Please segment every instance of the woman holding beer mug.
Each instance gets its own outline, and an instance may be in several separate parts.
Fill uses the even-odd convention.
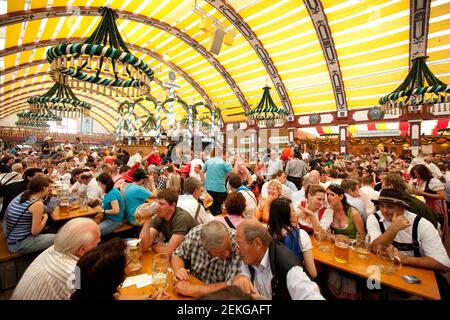
[[[315,232],[319,232],[321,229],[325,230],[329,229],[333,219],[333,212],[331,209],[327,209],[325,205],[326,193],[324,188],[317,184],[309,184],[305,190],[305,196],[308,200],[304,203],[300,202],[299,205],[293,208],[299,213],[299,227],[311,235]]]
[[[291,200],[284,198],[278,198],[271,202],[268,224],[268,230],[274,239],[280,240],[282,242],[296,255],[302,260],[304,266],[311,279],[316,278],[317,273],[312,252],[312,246],[311,241],[306,231],[298,228],[298,213],[296,212],[291,204]]]

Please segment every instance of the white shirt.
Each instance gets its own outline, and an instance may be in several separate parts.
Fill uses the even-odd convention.
[[[293,192],[290,188],[283,184],[282,185],[282,196],[287,198],[290,199],[292,198]],[[268,186],[269,182],[265,182],[267,183],[264,183],[261,190],[261,194],[262,198],[267,198],[268,196]]]
[[[444,176],[444,177],[446,181],[446,182],[450,182],[450,171],[446,171],[445,175]]]
[[[301,248],[302,253],[304,253],[310,250],[312,250],[313,246],[312,245],[311,239],[306,231],[302,229],[300,229],[299,232]]]
[[[293,192],[291,196],[292,203],[295,205],[300,203],[301,201],[306,199],[305,194],[305,189],[302,187],[299,191]]]
[[[70,190],[73,192],[72,190],[76,189],[77,191],[75,192],[80,193],[85,193],[87,192],[87,188],[88,186],[79,182],[80,181],[76,181],[72,186]]]
[[[199,203],[192,195],[188,194],[183,194],[185,195],[180,195],[178,198],[177,207],[179,207],[185,210],[190,213],[193,218],[195,219],[196,212],[198,207]],[[199,213],[197,219],[198,224],[203,224],[208,222],[214,220],[214,216],[211,214],[206,212],[203,206],[201,204],[200,206]]]
[[[308,161],[310,156],[308,152],[304,152],[302,155],[302,160],[306,161],[307,159]]]
[[[287,186],[294,192],[298,191],[298,189],[296,185],[290,181],[288,180],[286,180],[285,185]]]
[[[268,178],[269,178],[274,175],[280,170],[283,170],[282,161],[278,158],[274,159],[276,160],[269,159],[267,168],[267,172]]]
[[[286,278],[287,288],[292,299],[295,300],[324,300],[316,283],[310,280],[310,279],[300,266],[295,266],[288,271]],[[272,294],[271,281],[274,276],[271,270],[268,251],[268,248],[259,266],[252,265],[255,271],[254,286],[258,294],[259,294],[270,300],[272,299]],[[241,273],[251,279],[250,271],[249,271],[248,266],[242,263],[241,268]]]
[[[191,164],[190,171],[189,175],[196,178],[201,179],[200,175],[196,173],[195,172],[195,167],[200,164],[203,170],[204,164],[204,162],[200,159],[196,159],[198,158],[194,159],[190,162]]]
[[[55,250],[53,245],[39,255],[30,265],[25,272],[17,285],[11,298],[13,300],[66,300],[72,292],[74,288],[74,278],[75,269],[78,259],[75,255],[63,254]]]
[[[348,203],[349,204],[355,208],[357,209],[357,210],[360,214],[364,222],[367,220],[367,215],[364,202],[360,198],[356,198],[346,193],[345,194],[346,198]]]
[[[426,219],[422,218],[418,225],[418,239],[421,256],[426,257],[431,257],[448,268],[450,268],[450,259],[443,245],[437,229]],[[410,212],[405,210],[404,216],[410,221],[410,226],[398,232],[394,240],[395,241],[401,243],[412,243],[412,227],[416,214]],[[379,237],[382,233],[380,229],[379,224],[375,216],[372,215],[367,218],[367,230],[372,242]],[[392,222],[386,220],[379,210],[378,213],[386,231]],[[402,251],[403,254],[410,256],[414,256],[414,251]]]
[[[441,171],[437,165],[431,162],[427,164],[427,166],[430,170],[434,177],[440,179],[443,175]]]
[[[376,210],[375,205],[371,200],[377,200],[380,192],[374,190],[372,187],[368,186],[364,186],[360,188],[361,200],[364,202],[367,216],[371,215],[371,214],[375,213]]]
[[[87,198],[88,200],[92,200],[98,198],[102,198],[102,190],[95,178],[92,178],[88,184],[87,187]]]
[[[129,162],[128,160],[127,164],[130,168],[131,167],[136,163],[142,163],[142,156],[138,153],[135,154],[129,158]]]
[[[252,191],[248,190],[240,190],[239,192],[244,196],[246,203],[245,209],[243,213],[245,217],[250,218],[254,217],[257,210],[258,209],[257,202],[256,198]]]
[[[320,182],[319,183],[320,187],[321,186],[326,190],[331,183],[331,181],[328,181],[324,183]]]

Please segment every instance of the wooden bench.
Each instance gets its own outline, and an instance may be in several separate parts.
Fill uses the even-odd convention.
[[[126,220],[124,220],[121,226],[117,229],[112,232],[116,234],[120,233],[133,229],[135,226],[131,224]]]
[[[121,226],[117,229],[113,231],[111,235],[115,236],[126,237],[136,237],[138,236],[138,232],[140,227],[130,224],[125,218]]]
[[[7,242],[6,238],[3,232],[3,229],[0,224],[0,292],[13,288],[17,285],[17,283],[25,271],[31,263],[41,252],[37,252],[28,254],[10,253]]]
[[[17,268],[16,259],[22,255],[15,253],[10,253],[8,247],[7,241],[5,236],[3,232],[3,228],[0,228],[0,291],[9,289],[14,287],[17,283],[19,277]]]

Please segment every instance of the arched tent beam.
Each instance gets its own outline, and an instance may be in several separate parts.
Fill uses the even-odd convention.
[[[431,0],[412,0],[410,8],[410,29],[409,48],[409,68],[410,70],[413,64],[413,59],[426,56],[429,25],[430,12],[430,8]]]
[[[337,53],[334,43],[330,27],[322,4],[320,0],[304,0],[304,3],[308,11],[316,32],[319,41],[323,51],[324,58],[326,62],[330,77],[331,83],[332,84],[337,108],[337,118],[346,118],[348,115],[348,108],[347,104],[344,84]]]
[[[232,6],[227,1],[219,0],[204,0],[215,8],[235,26],[252,47],[260,59],[271,79],[276,89],[284,108],[289,111],[291,115],[294,115],[293,108],[284,84],[268,52],[264,47],[262,43],[252,29]]]
[[[112,129],[114,129],[114,127],[112,123],[107,120],[100,114],[91,110],[89,111],[96,115],[92,117],[100,124],[108,131],[112,133],[114,132],[112,131],[110,131],[107,126],[98,119],[103,119],[107,124],[111,126]],[[25,102],[17,106],[12,110],[7,112],[6,114],[0,116],[0,119],[14,113],[22,111],[28,109],[27,103]]]
[[[178,73],[190,84],[194,87],[194,88],[207,103],[212,106],[213,102],[209,96],[201,87],[201,86],[179,67],[175,64],[169,61],[165,61],[163,57],[156,53],[146,48],[135,45],[128,43],[125,44],[132,49],[150,56],[164,64],[168,65],[172,69]],[[24,44],[24,45],[8,48],[0,51],[0,57],[26,51],[44,47],[51,46],[61,43],[65,41],[78,41],[82,42],[88,38],[59,38],[57,39],[47,40]],[[2,74],[2,72],[7,73],[14,71],[15,68],[20,67],[15,65],[15,67],[9,68],[3,71],[0,71],[0,77]],[[24,63],[25,67],[30,67],[39,64],[34,61],[25,65]],[[162,82],[155,77],[154,80],[158,85],[162,86]],[[38,61],[47,62],[46,58]],[[164,108],[165,113],[169,112]],[[223,123],[223,119],[221,116],[221,120]],[[12,69],[12,70],[7,72],[6,71]]]
[[[231,76],[216,58],[194,39],[177,28],[166,23],[150,17],[122,10],[115,10],[119,18],[157,28],[174,36],[182,41],[199,53],[202,56],[213,66],[224,79],[235,94],[244,110],[246,111],[250,109],[243,93]],[[23,22],[49,18],[57,18],[69,16],[99,16],[98,11],[99,7],[87,6],[79,7],[61,6],[63,7],[37,8],[25,11],[19,11],[0,15],[0,27]]]

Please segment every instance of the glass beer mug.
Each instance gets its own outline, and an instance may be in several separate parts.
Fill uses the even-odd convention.
[[[136,222],[140,224],[144,224],[146,220],[147,220],[153,217],[157,212],[159,208],[159,205],[157,201],[154,201],[150,203],[145,203],[139,206],[136,210],[134,215]]]
[[[142,263],[141,259],[142,255],[141,251],[139,247],[140,240],[134,240],[134,239],[127,242],[127,249],[126,249],[128,261],[125,271],[125,272],[128,276],[133,275],[139,274],[141,272],[142,268]]]
[[[336,262],[341,263],[347,263],[349,260],[350,240],[347,235],[337,234],[335,237],[335,252],[334,257]]]
[[[207,189],[202,188],[201,191],[201,195],[200,193],[199,200],[204,204],[202,205],[206,208],[205,209],[209,207],[213,204],[213,199],[210,194],[205,190]]]
[[[168,287],[169,283],[169,255],[165,253],[154,254],[152,267],[153,285],[157,291],[164,290]]]
[[[64,194],[60,196],[59,201],[59,215],[61,216],[65,216],[69,215],[70,209],[70,200],[68,195],[66,194]]]
[[[329,252],[331,243],[330,241],[331,239],[331,232],[328,228],[328,230],[324,229],[320,229],[319,231],[314,233],[316,239],[318,243],[318,247],[320,251],[325,252]]]
[[[381,272],[387,274],[391,274],[398,270],[402,268],[402,263],[399,257],[395,255],[394,245],[383,243],[378,245],[377,250],[377,263],[379,267]]]
[[[369,234],[364,234],[358,233],[356,239],[355,244],[355,248],[356,256],[358,259],[367,260],[369,259],[370,253],[371,239]]]

